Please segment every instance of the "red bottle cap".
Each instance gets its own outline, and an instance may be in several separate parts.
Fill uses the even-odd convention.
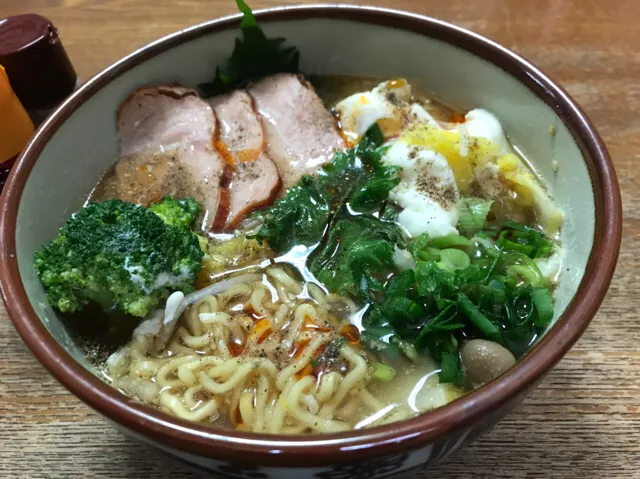
[[[27,14],[9,17],[0,21],[0,65],[4,66],[12,87],[21,102],[27,110],[46,110],[56,106],[74,90],[77,80],[77,75],[59,38],[59,32],[47,18],[34,14]]]

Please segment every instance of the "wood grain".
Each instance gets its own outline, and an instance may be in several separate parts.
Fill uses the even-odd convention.
[[[637,0],[450,0],[446,1],[366,0],[372,4],[405,9],[451,21],[489,37],[527,57],[566,87],[592,118],[608,145],[620,179],[625,214],[623,248],[611,290],[594,322],[581,341],[520,408],[488,435],[429,472],[415,473],[404,479],[484,477],[640,478],[640,326],[636,307],[640,308],[636,287],[640,282],[640,170],[636,166],[640,160],[640,31],[637,27],[640,4]],[[4,310],[0,306],[0,477],[97,477],[194,478],[199,476],[126,438],[56,383],[31,355],[13,329]],[[119,58],[150,41],[181,28],[236,11],[232,0],[0,0],[0,17],[33,11],[51,18],[61,32],[64,43],[81,77],[85,79]],[[251,1],[254,8],[294,2],[274,1]]]

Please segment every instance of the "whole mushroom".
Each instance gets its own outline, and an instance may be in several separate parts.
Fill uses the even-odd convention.
[[[480,339],[475,339],[467,342],[461,347],[461,358],[466,374],[467,380],[471,386],[475,388],[490,381],[499,376],[514,365],[516,362],[514,355],[507,349],[496,342]]]

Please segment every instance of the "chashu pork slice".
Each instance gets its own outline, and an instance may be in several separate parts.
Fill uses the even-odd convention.
[[[320,167],[332,159],[336,150],[345,148],[346,145],[336,126],[333,116],[325,107],[312,86],[298,75],[288,74],[277,74],[268,77],[250,86],[249,91],[254,100],[256,109],[262,117],[268,147],[267,152],[277,165],[285,190],[295,185],[303,175],[313,173]]]
[[[252,211],[257,208],[271,204],[278,192],[282,184],[276,165],[267,154],[262,122],[253,107],[252,99],[246,91],[237,90],[229,94],[215,97],[210,100],[218,121],[218,135],[215,146],[230,166],[231,170],[230,179],[227,187],[229,195],[228,210],[224,216],[224,229],[230,229],[234,227]]]
[[[159,200],[168,195],[180,198],[194,196],[203,206],[202,230],[207,231],[212,230],[218,209],[225,209],[226,193],[221,183],[225,170],[225,162],[213,145],[216,129],[216,119],[211,106],[199,97],[194,90],[180,87],[162,86],[163,87],[138,89],[121,105],[117,117],[121,157],[94,194],[94,199],[116,198],[145,205]]]

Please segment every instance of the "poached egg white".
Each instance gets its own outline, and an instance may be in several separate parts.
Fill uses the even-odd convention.
[[[399,176],[401,181],[390,193],[390,199],[402,208],[397,221],[405,230],[409,237],[414,238],[425,232],[434,238],[457,233],[459,191],[455,176],[447,158],[432,148],[422,145],[408,144],[402,141],[402,132],[417,125],[443,130],[442,126],[418,103],[412,101],[411,87],[405,79],[398,79],[382,83],[372,90],[351,95],[337,104],[335,108],[339,116],[342,130],[351,143],[356,144],[371,126],[377,123],[383,134],[389,148],[382,160],[388,165],[402,167]],[[460,135],[461,156],[467,156],[469,138],[474,137],[485,138],[499,146],[500,154],[512,151],[498,119],[488,111],[481,109],[473,109],[465,115],[465,123],[455,126],[452,130]],[[477,168],[474,175],[478,180],[482,179],[493,194],[500,185],[497,170],[492,163]]]

